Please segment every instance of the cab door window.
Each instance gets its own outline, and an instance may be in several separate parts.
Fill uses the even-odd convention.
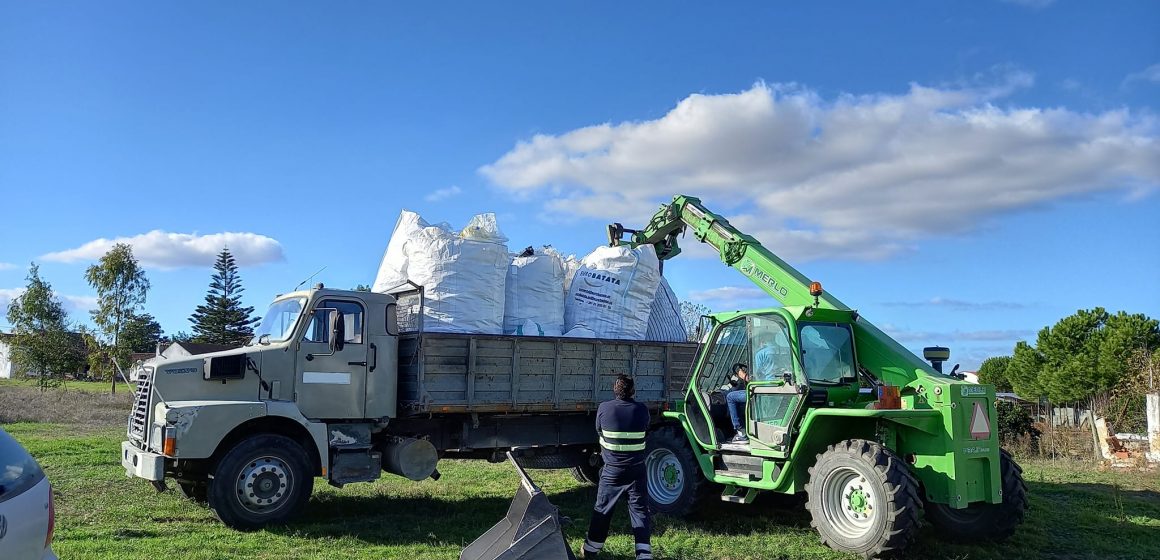
[[[754,381],[784,381],[787,375],[792,382],[794,371],[794,361],[788,324],[782,317],[775,315],[760,315],[752,318],[752,333],[751,337],[753,357],[752,372]]]
[[[322,300],[315,308],[303,338],[303,342],[329,343],[329,333],[328,314],[331,309],[335,309],[343,316],[345,328],[344,340],[345,344],[362,344],[364,333],[364,313],[363,306],[357,302],[337,300]]]
[[[714,344],[705,371],[700,380],[700,388],[703,392],[710,393],[729,381],[732,371],[732,366],[737,363],[749,363],[750,350],[747,321],[743,319],[738,319],[722,327]]]

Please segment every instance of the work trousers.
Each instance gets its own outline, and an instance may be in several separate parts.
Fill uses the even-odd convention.
[[[651,522],[648,501],[646,469],[643,464],[631,467],[618,467],[605,465],[602,470],[593,514],[584,547],[587,554],[598,553],[602,550],[607,537],[614,508],[624,493],[628,492],[628,510],[636,544],[635,548],[637,560],[652,560],[652,553],[650,540]]]

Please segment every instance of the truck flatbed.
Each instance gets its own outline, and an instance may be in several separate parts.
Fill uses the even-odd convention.
[[[655,410],[683,395],[697,349],[698,344],[620,340],[440,333],[402,333],[399,339],[399,416],[456,413],[520,413],[558,411],[584,412],[594,410],[602,401],[611,399],[612,380],[621,372],[635,378],[637,399]]]

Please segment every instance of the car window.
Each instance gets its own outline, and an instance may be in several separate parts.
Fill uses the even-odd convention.
[[[35,461],[18,442],[5,432],[0,429],[0,501],[4,501],[19,494],[37,484],[44,478],[43,472]]]

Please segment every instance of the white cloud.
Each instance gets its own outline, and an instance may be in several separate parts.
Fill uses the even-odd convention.
[[[925,344],[946,344],[956,342],[1010,342],[1012,348],[1017,340],[1025,340],[1034,335],[1035,331],[1018,329],[1004,330],[999,329],[964,331],[960,330],[940,332],[911,330],[899,328],[889,324],[881,325],[883,331],[896,340],[903,343],[918,342]]]
[[[44,255],[40,258],[47,261],[65,262],[96,261],[117,243],[126,243],[132,246],[134,255],[144,266],[170,269],[183,267],[212,266],[222,247],[228,247],[240,266],[249,266],[284,260],[282,246],[277,240],[263,235],[245,232],[227,232],[203,235],[166,232],[156,230],[140,235],[110,239],[101,238],[84,244],[79,247]]]
[[[462,193],[462,189],[457,186],[453,186],[445,188],[438,189],[429,193],[428,195],[424,197],[424,200],[428,202],[439,202],[458,195]]]
[[[893,307],[938,307],[961,311],[1005,310],[1022,309],[1029,306],[1025,303],[1005,301],[996,301],[978,302],[949,298],[935,297],[924,301],[915,301],[887,302],[882,305]]]
[[[778,302],[758,288],[752,287],[725,286],[704,290],[694,290],[689,293],[687,299],[692,302],[707,305],[712,311],[728,311],[765,306],[767,307],[780,305]]]
[[[17,269],[19,267],[16,265],[11,263],[1,262],[0,263],[0,271]]]
[[[546,209],[553,215],[591,217],[642,225],[659,204],[682,192],[702,197],[707,205],[785,258],[797,261],[815,258],[880,259],[910,249],[923,237],[969,232],[993,217],[1051,203],[1058,200],[1109,192],[1146,193],[1160,185],[1160,144],[1156,117],[1123,109],[1098,113],[1080,113],[1063,108],[999,107],[993,102],[1033,83],[1031,75],[1013,71],[999,84],[988,87],[935,88],[912,85],[905,94],[842,95],[827,101],[810,89],[791,84],[758,84],[737,94],[691,94],[660,119],[592,125],[556,135],[540,134],[518,144],[479,172],[516,197],[544,196]]]
[[[70,313],[83,312],[87,312],[97,307],[97,297],[86,295],[71,295],[54,292],[55,296],[60,299],[65,310]],[[20,296],[24,292],[25,288],[0,288],[0,319],[3,319],[6,315],[9,304]]]
[[[1126,87],[1138,82],[1146,82],[1154,84],[1160,84],[1160,62],[1150,66],[1141,71],[1130,74],[1125,78],[1122,85]]]

